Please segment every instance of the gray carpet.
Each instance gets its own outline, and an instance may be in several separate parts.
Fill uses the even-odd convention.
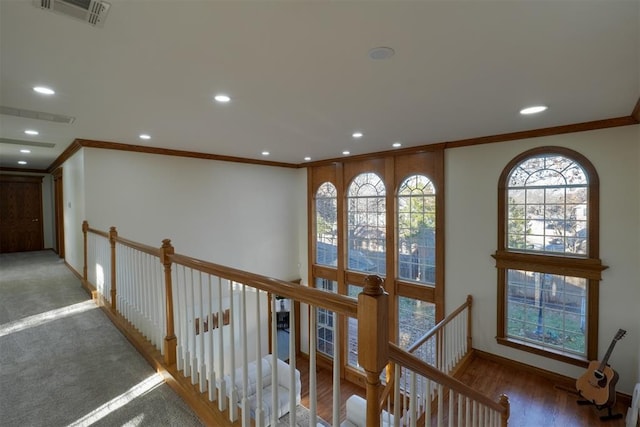
[[[119,332],[102,312],[91,303],[87,294],[80,286],[80,282],[52,251],[35,252],[0,255],[0,424],[4,427],[91,425],[104,426],[198,426],[203,425],[182,400],[166,385],[157,380],[156,373]]]

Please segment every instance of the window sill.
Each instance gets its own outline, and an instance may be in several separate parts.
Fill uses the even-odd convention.
[[[588,367],[589,361],[584,357],[568,353],[556,351],[527,342],[511,338],[500,337],[496,337],[498,344],[508,346],[523,351],[535,354],[566,363],[586,368]]]

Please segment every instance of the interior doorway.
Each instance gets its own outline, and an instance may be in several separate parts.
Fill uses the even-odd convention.
[[[276,324],[276,337],[275,342],[277,346],[277,354],[279,359],[288,362],[290,357],[290,349],[291,337],[293,334],[294,342],[293,354],[297,356],[300,348],[300,303],[280,296],[275,296],[275,312],[270,302],[269,306],[270,318],[275,318]],[[273,352],[272,329],[269,327],[269,346],[270,352]]]
[[[27,175],[0,175],[0,253],[32,251],[44,249],[43,227],[42,186],[43,177]]]
[[[290,317],[291,308],[290,310],[291,300],[289,299],[276,297],[276,314],[277,336],[277,344],[278,348],[277,350],[278,358],[285,361],[289,361],[290,325]]]

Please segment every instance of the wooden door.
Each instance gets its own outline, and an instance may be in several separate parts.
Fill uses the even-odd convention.
[[[54,228],[55,226],[56,248],[57,252],[60,258],[65,258],[64,231],[64,219],[63,181],[62,168],[59,168],[52,173],[54,184],[54,211],[55,221]]]
[[[42,217],[42,177],[38,176],[0,175],[0,253],[42,250],[44,247]]]

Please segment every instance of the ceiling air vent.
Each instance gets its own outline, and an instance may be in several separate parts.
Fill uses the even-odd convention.
[[[101,27],[103,26],[110,7],[109,3],[99,0],[33,0],[33,4],[37,7],[53,11],[85,21],[94,26]]]
[[[0,105],[0,114],[26,118],[33,119],[49,121],[59,123],[71,124],[75,121],[75,117],[68,116],[44,112],[35,111]]]

